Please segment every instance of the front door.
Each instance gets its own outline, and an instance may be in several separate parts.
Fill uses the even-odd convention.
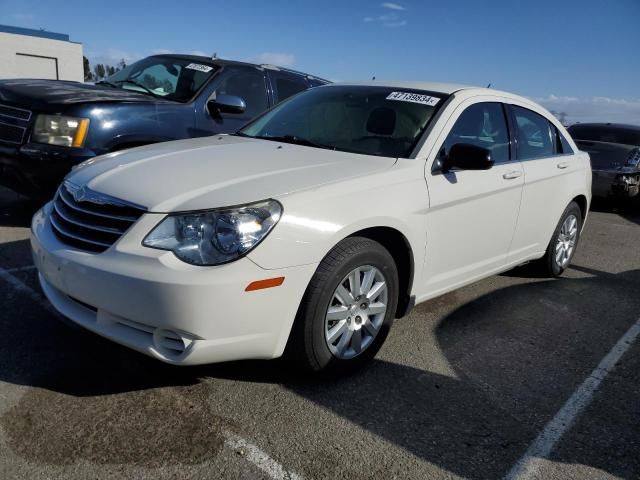
[[[249,67],[247,68],[231,68],[222,72],[213,80],[213,89],[196,108],[197,126],[203,135],[221,133],[234,133],[256,116],[266,110],[269,106],[264,72],[255,68]],[[225,113],[217,111],[210,111],[207,106],[207,101],[215,97],[218,93],[240,97],[245,101],[246,109],[244,113]]]
[[[511,144],[505,109],[501,103],[495,102],[474,103],[470,100],[459,107],[446,125],[441,136],[439,153],[432,165],[427,165],[426,176],[430,202],[427,218],[427,241],[424,271],[424,290],[428,296],[433,296],[445,290],[459,286],[496,271],[505,265],[518,217],[524,178],[522,165],[511,157]],[[450,147],[458,143],[463,143],[481,146],[491,151],[495,165],[488,170],[459,170],[443,173],[438,169],[438,158],[448,154]]]

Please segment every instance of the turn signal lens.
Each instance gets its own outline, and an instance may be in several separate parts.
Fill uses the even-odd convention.
[[[246,292],[275,287],[282,285],[284,281],[285,277],[277,277],[273,278],[267,279],[251,282],[245,289]]]
[[[89,123],[89,119],[84,118],[80,120],[74,136],[72,146],[75,147],[83,147],[85,142],[86,137],[88,132]]]

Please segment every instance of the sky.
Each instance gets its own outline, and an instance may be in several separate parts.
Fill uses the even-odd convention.
[[[399,0],[395,2],[368,0],[326,0],[321,2],[273,0],[145,1],[75,1],[0,0],[0,23],[69,34],[72,40],[83,44],[84,53],[92,63],[116,64],[123,57],[127,63],[154,53],[193,53],[286,66],[332,80],[416,80],[449,82],[486,86],[523,95],[541,103],[550,110],[567,113],[567,122],[602,121],[640,123],[640,0]]]

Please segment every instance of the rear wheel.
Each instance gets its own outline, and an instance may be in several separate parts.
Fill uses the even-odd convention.
[[[555,277],[560,276],[570,264],[579,240],[582,223],[582,213],[579,206],[575,202],[571,202],[563,213],[551,239],[544,257],[537,262],[539,266],[547,275]]]
[[[331,370],[338,372],[357,368],[373,358],[384,342],[395,316],[398,294],[398,274],[394,260],[383,246],[367,238],[351,237],[340,242],[321,262],[308,287],[300,307],[288,346],[289,351],[299,365],[305,369],[317,372]]]

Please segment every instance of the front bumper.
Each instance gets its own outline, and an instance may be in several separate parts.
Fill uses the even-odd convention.
[[[57,310],[81,326],[116,342],[171,364],[191,365],[243,359],[262,359],[278,357],[283,352],[301,299],[308,283],[316,268],[313,264],[277,270],[264,270],[246,257],[232,263],[215,267],[196,267],[180,261],[170,252],[141,247],[142,238],[164,216],[160,214],[146,214],[115,244],[105,252],[98,254],[78,250],[60,242],[53,232],[48,219],[49,204],[33,216],[31,241],[33,256],[44,293]],[[285,282],[279,287],[245,293],[246,286],[253,281],[284,275]]]
[[[51,145],[30,143],[19,146],[9,146],[5,144],[0,144],[0,184],[13,190],[32,197],[43,198],[51,198],[55,189],[72,167],[83,161],[95,157],[96,153],[89,149],[69,148]]]
[[[640,172],[626,172],[618,170],[599,170],[593,169],[592,192],[593,196],[604,197],[623,197],[628,198],[638,195],[640,186]]]

